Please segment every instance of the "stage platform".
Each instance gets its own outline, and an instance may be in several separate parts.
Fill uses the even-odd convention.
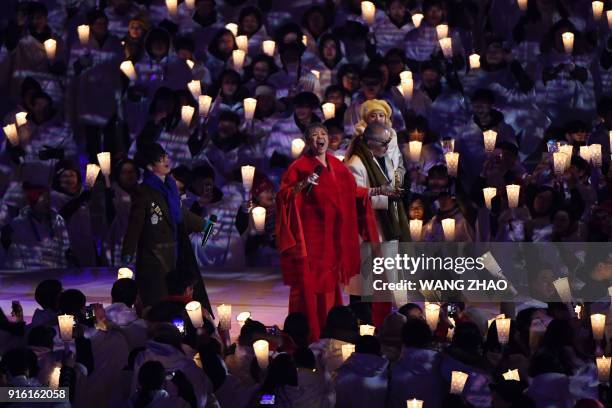
[[[203,276],[213,308],[222,303],[231,304],[233,317],[243,311],[250,311],[253,317],[267,325],[277,324],[281,327],[287,312],[289,288],[282,283],[281,272],[277,269],[248,269],[243,271],[209,270],[203,272]],[[72,288],[81,290],[87,297],[89,303],[111,304],[110,290],[117,276],[116,269],[106,268],[23,271],[0,271],[0,306],[5,313],[10,314],[12,300],[19,300],[23,306],[26,321],[29,321],[37,305],[34,299],[34,289],[41,280],[52,278],[61,280],[65,289]],[[233,320],[232,335],[237,337],[239,329],[238,324]]]

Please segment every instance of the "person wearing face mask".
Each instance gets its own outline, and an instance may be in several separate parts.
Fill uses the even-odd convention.
[[[204,227],[204,219],[192,213],[182,206],[176,183],[170,174],[171,170],[171,162],[165,150],[158,144],[153,143],[142,146],[137,155],[139,163],[145,170],[143,181],[133,192],[128,227],[123,243],[122,256],[123,264],[130,264],[135,260],[135,277],[144,306],[152,305],[166,296],[167,292],[165,277],[168,272],[175,269],[187,274],[191,274],[197,279],[195,299],[200,301],[202,305],[211,310],[192,247],[189,241],[188,234],[202,231]]]
[[[308,126],[304,134],[307,146],[303,155],[293,162],[283,177],[277,197],[277,215],[276,234],[284,283],[290,286],[289,312],[302,312],[308,317],[312,340],[318,339],[328,312],[333,306],[341,304],[340,285],[347,284],[350,278],[359,273],[360,261],[359,236],[373,244],[378,243],[378,235],[367,189],[358,187],[352,174],[339,160],[327,152],[329,141],[327,129],[321,123]]]

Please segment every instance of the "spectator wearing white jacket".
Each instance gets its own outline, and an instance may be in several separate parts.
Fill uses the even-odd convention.
[[[108,320],[118,326],[126,338],[130,350],[139,347],[144,347],[147,340],[147,325],[138,315],[134,305],[137,300],[137,286],[134,280],[128,278],[124,278],[116,281],[113,285],[111,290],[112,304],[106,308],[106,315]]]
[[[365,407],[370,408],[385,407],[388,382],[389,361],[381,355],[381,347],[379,341],[373,336],[361,336],[357,342],[354,352],[337,371],[335,383],[336,395],[336,408],[348,408]]]
[[[440,407],[445,390],[439,370],[440,356],[438,352],[427,348],[432,340],[432,333],[425,320],[412,318],[408,320],[402,331],[402,337],[404,344],[401,357],[393,367],[391,371],[391,378],[389,386],[389,407],[396,408],[405,408],[407,400],[415,398],[424,401],[424,405],[432,408]]]

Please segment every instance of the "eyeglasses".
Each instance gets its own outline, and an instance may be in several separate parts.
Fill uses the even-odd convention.
[[[369,140],[369,141],[378,145],[382,147],[386,147],[391,143],[392,139],[392,137],[391,137],[385,141],[381,141],[370,139]]]

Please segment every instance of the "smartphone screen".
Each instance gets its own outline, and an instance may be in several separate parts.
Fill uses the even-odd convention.
[[[261,398],[259,403],[261,404],[259,405],[274,405],[275,403],[275,395],[271,394],[263,394]]]
[[[181,319],[174,319],[172,322],[174,326],[178,329],[181,334],[184,334],[185,330],[184,325],[184,321]]]

